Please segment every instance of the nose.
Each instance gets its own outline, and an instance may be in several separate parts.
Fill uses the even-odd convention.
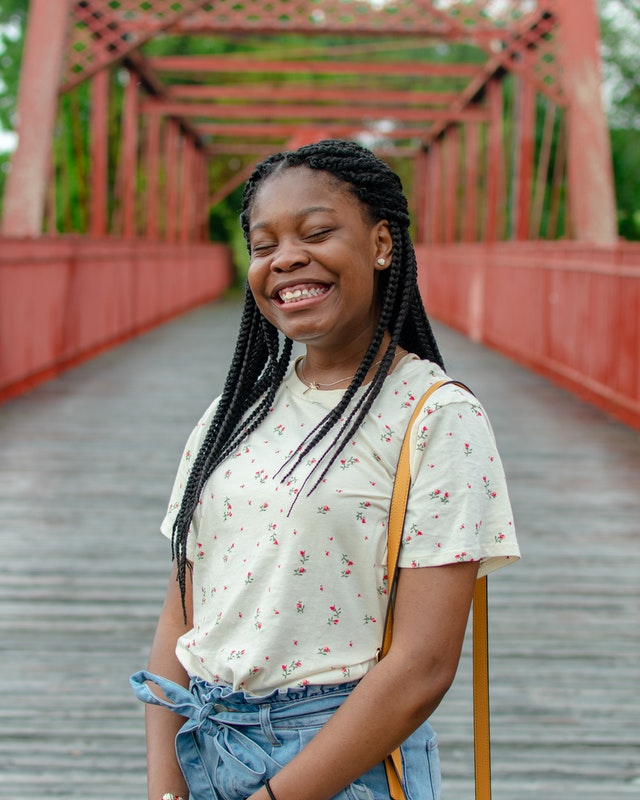
[[[309,257],[300,243],[292,240],[285,240],[280,242],[272,255],[271,264],[271,269],[276,272],[290,272],[309,263]]]

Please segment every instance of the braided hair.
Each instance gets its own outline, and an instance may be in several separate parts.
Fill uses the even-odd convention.
[[[380,390],[392,364],[398,346],[443,367],[443,362],[419,293],[415,252],[409,233],[409,210],[400,179],[393,170],[366,148],[353,142],[338,140],[324,140],[301,148],[272,155],[257,166],[245,185],[240,219],[248,247],[250,218],[258,190],[270,176],[295,167],[304,167],[329,174],[359,202],[370,224],[387,219],[392,239],[392,257],[390,266],[379,274],[380,316],[375,333],[358,369],[340,401],[307,436],[276,474],[284,481],[298,468],[309,451],[326,438],[328,446],[306,477],[303,486],[311,480],[308,495],[316,488],[364,419]],[[176,561],[184,611],[188,532],[205,483],[214,471],[258,426],[267,415],[291,361],[293,343],[262,316],[247,285],[239,333],[229,372],[212,421],[193,464],[173,527],[172,556]],[[352,402],[377,357],[387,330],[391,339],[373,377],[356,401]]]

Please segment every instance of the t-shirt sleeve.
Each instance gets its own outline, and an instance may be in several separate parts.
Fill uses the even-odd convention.
[[[203,442],[216,409],[218,402],[217,398],[208,409],[190,434],[179,462],[177,473],[174,482],[165,516],[160,527],[162,534],[172,540],[174,523],[181,505],[183,495],[194,461]],[[198,520],[200,511],[198,506],[194,515],[187,542],[187,558],[193,562],[196,553]]]
[[[437,401],[432,397],[413,427],[411,434],[410,464],[412,480],[403,535],[399,566],[405,568],[435,566],[466,561],[480,561],[479,578],[519,558],[519,552],[504,472],[492,430],[483,408],[474,397],[458,387],[451,386],[438,390]]]

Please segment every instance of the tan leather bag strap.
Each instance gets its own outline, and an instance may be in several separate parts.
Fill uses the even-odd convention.
[[[491,800],[490,743],[488,653],[487,580],[485,576],[476,582],[473,600],[473,692],[474,728],[475,800]],[[410,469],[410,432],[430,395],[443,385],[454,383],[467,390],[465,385],[454,381],[441,381],[432,385],[417,404],[406,431],[401,450],[392,495],[388,528],[388,590],[389,602],[379,659],[387,653],[391,645],[393,622],[393,606],[398,568],[398,561],[411,480]],[[402,766],[400,748],[385,759],[385,767],[390,794],[393,800],[406,800],[402,785]]]

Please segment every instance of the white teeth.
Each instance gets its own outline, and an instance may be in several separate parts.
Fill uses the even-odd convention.
[[[301,299],[305,299],[323,294],[326,290],[323,288],[313,288],[309,289],[305,288],[297,288],[293,290],[289,289],[282,290],[279,294],[281,300],[285,303],[295,302]]]

